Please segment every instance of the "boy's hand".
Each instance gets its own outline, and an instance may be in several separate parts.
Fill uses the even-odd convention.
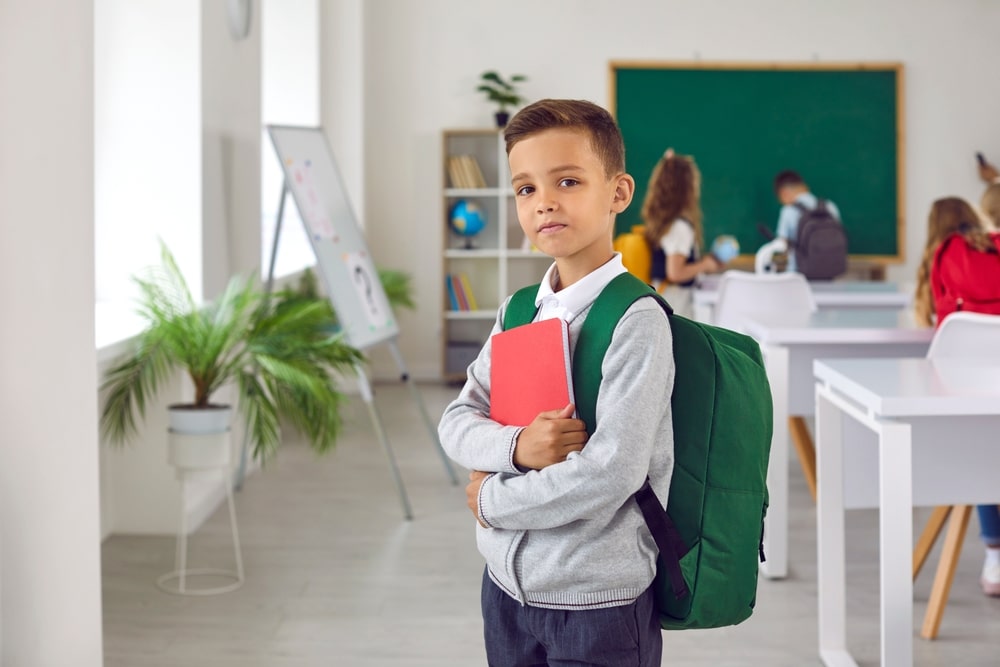
[[[479,519],[478,504],[478,496],[483,482],[491,473],[473,470],[469,475],[470,481],[466,488],[467,500],[467,505],[476,518],[477,522],[485,528],[489,528]]]
[[[588,439],[585,425],[582,420],[571,418],[575,405],[570,404],[562,409],[542,412],[525,428],[519,434],[514,448],[513,462],[520,467],[539,470],[551,465],[565,461],[569,453],[582,450]]]
[[[982,163],[978,168],[980,177],[985,183],[990,184],[994,182],[1000,176],[1000,172],[992,163]]]

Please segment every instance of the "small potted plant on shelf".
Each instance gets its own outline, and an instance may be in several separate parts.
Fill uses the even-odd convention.
[[[522,104],[525,100],[518,92],[514,84],[526,81],[528,77],[518,74],[512,75],[508,81],[495,71],[486,71],[479,76],[481,82],[476,91],[485,93],[488,100],[497,104],[499,108],[495,115],[497,127],[504,128],[510,116],[507,109]]]
[[[329,313],[318,300],[289,301],[269,298],[252,278],[234,277],[220,297],[202,306],[196,303],[171,253],[161,244],[162,266],[150,271],[148,276],[135,278],[140,289],[139,312],[147,321],[132,350],[118,359],[106,373],[101,389],[106,399],[100,418],[102,434],[113,444],[122,444],[137,433],[137,420],[144,417],[146,407],[175,370],[184,370],[194,385],[194,400],[190,404],[170,406],[170,461],[179,468],[228,463],[228,437],[223,437],[218,454],[204,451],[205,433],[227,434],[233,406],[213,403],[213,395],[225,385],[236,387],[237,407],[245,423],[254,456],[262,462],[275,452],[279,444],[279,420],[285,419],[300,429],[314,449],[323,453],[334,445],[341,426],[340,410],[344,396],[336,387],[333,371],[352,371],[364,356],[329,330]]]

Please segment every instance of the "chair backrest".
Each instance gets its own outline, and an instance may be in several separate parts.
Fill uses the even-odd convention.
[[[927,358],[960,357],[990,359],[1000,359],[1000,316],[962,311],[949,314],[939,326],[933,338],[927,353]]]
[[[725,272],[719,280],[717,302],[715,308],[714,325],[738,331],[742,330],[742,320],[749,315],[770,312],[814,312],[816,308],[814,297],[807,281],[803,275],[795,272],[771,274],[730,270]]]

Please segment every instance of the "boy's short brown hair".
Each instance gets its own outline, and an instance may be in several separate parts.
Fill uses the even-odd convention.
[[[792,170],[784,170],[776,175],[774,181],[774,189],[777,194],[782,188],[790,186],[799,186],[805,184],[800,174]]]
[[[608,178],[625,171],[624,144],[620,129],[608,111],[594,103],[584,100],[558,99],[542,99],[524,108],[515,115],[504,130],[507,155],[519,141],[541,131],[558,128],[580,129],[590,136],[592,148],[603,164]]]

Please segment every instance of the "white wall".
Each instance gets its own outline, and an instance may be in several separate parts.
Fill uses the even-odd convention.
[[[326,133],[339,168],[349,200],[362,227],[366,225],[364,191],[366,88],[365,74],[364,31],[365,14],[362,0],[323,0],[320,6],[321,47],[320,58],[321,124]]]
[[[419,311],[400,313],[400,347],[416,378],[440,375],[442,221],[440,131],[446,127],[490,126],[493,109],[475,89],[477,76],[487,68],[530,76],[523,89],[529,99],[548,97],[585,98],[607,106],[610,59],[742,61],[901,61],[905,68],[905,164],[906,262],[889,270],[890,280],[912,282],[925,238],[926,213],[933,198],[953,194],[977,200],[983,187],[976,179],[973,156],[977,149],[1000,160],[1000,93],[989,68],[1000,60],[1000,43],[995,34],[1000,21],[1000,3],[970,0],[841,0],[834,2],[791,0],[714,0],[684,2],[651,0],[509,0],[500,6],[487,2],[368,0],[364,6],[364,128],[365,206],[368,241],[379,264],[411,272],[415,279]],[[376,372],[384,378],[396,375],[390,360],[379,357]]]
[[[212,298],[220,294],[234,273],[245,275],[259,273],[261,252],[260,222],[261,124],[261,39],[259,3],[253,3],[250,34],[237,42],[230,35],[226,16],[227,2],[205,2],[201,3],[201,112],[203,188],[202,211],[203,264],[205,275],[205,298]]]
[[[0,198],[0,301],[3,305],[3,323],[0,327],[0,590],[1,663],[6,667],[99,667],[103,662],[101,625],[95,329],[94,204],[94,8],[92,0],[50,0],[46,2],[0,2]]]

